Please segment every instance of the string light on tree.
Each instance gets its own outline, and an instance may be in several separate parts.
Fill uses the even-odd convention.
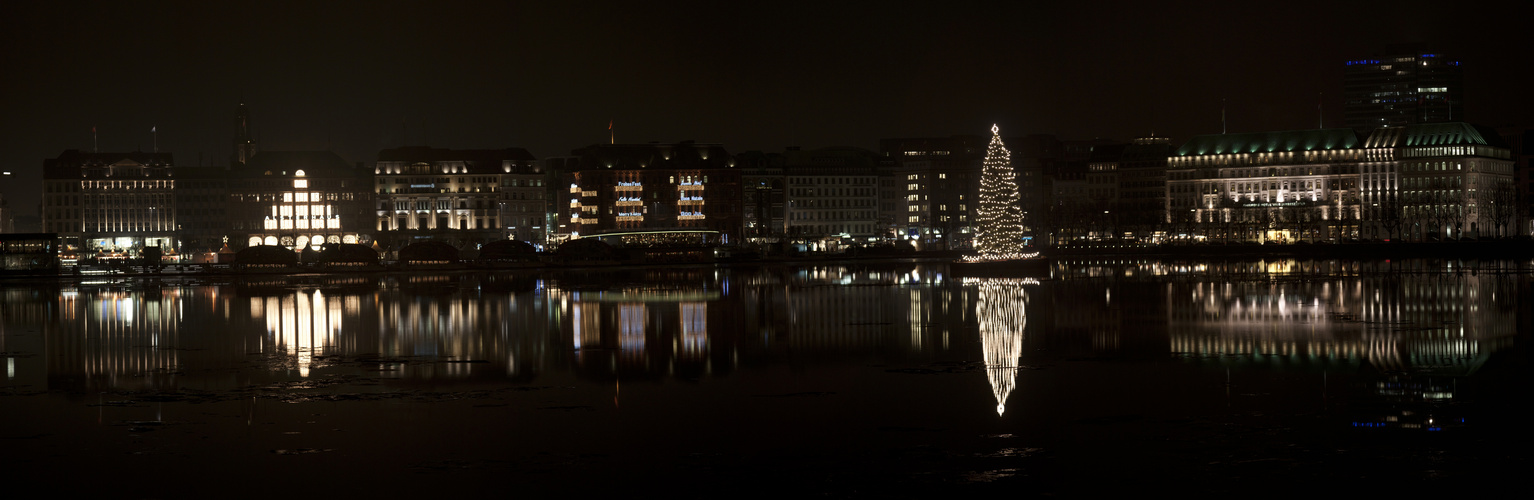
[[[1010,154],[999,135],[999,127],[993,124],[992,135],[982,167],[977,212],[977,234],[975,246],[976,254],[968,256],[964,260],[974,262],[1008,260],[1035,257],[1037,253],[1025,255],[1021,253],[1023,233],[1023,224],[1019,192],[1014,171],[1010,161]]]

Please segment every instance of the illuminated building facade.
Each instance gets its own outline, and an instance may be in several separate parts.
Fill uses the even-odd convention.
[[[562,236],[570,238],[616,232],[680,230],[719,231],[722,243],[731,244],[743,235],[742,171],[721,145],[688,142],[672,144],[597,145],[573,151],[574,161],[566,162],[559,184],[568,188],[556,189],[560,224],[564,225]]]
[[[901,239],[911,241],[921,250],[967,248],[972,231],[971,210],[976,206],[979,173],[989,137],[964,135],[945,138],[881,139],[881,154],[895,159],[894,173],[897,183],[904,185],[905,210],[902,219],[897,222]]]
[[[1375,128],[1420,123],[1447,122],[1463,118],[1463,72],[1458,59],[1437,52],[1401,46],[1371,58],[1346,61],[1344,75],[1344,110],[1346,125],[1363,134]]]
[[[805,245],[810,250],[838,250],[848,245],[868,244],[879,240],[883,236],[879,222],[879,175],[875,168],[876,154],[860,148],[828,148],[806,151],[791,147],[783,153],[786,202],[784,219],[790,238]]]
[[[374,225],[382,245],[395,249],[417,240],[443,241],[460,247],[505,239],[520,240],[539,245],[545,244],[547,235],[546,204],[547,181],[543,165],[524,149],[512,148],[493,150],[457,150],[423,147],[404,147],[381,151],[373,171],[376,196]]]
[[[60,236],[60,253],[67,260],[74,258],[122,259],[138,257],[145,246],[159,246],[168,255],[176,250],[173,161],[171,153],[88,153],[68,149],[58,157],[44,161],[43,202],[43,230]]]
[[[372,169],[350,164],[330,151],[266,151],[255,154],[246,165],[234,168],[230,174],[229,212],[232,223],[230,242],[231,250],[261,245],[275,245],[300,250],[329,243],[371,243],[374,215],[372,208]]]
[[[1226,241],[1294,242],[1299,239],[1356,234],[1359,204],[1358,192],[1359,166],[1366,156],[1353,129],[1322,129],[1196,136],[1186,143],[1167,160],[1167,214],[1176,232],[1190,234],[1196,229],[1207,238],[1217,236]],[[1344,222],[1350,225],[1327,232],[1323,221]]]
[[[1364,142],[1349,128],[1195,136],[1168,159],[1167,216],[1174,230],[1233,241],[1285,242],[1345,238],[1406,238],[1415,240],[1497,234],[1493,231],[1515,227],[1516,204],[1511,155],[1494,132],[1461,121],[1378,128]]]
[[[1369,225],[1381,233],[1400,233],[1410,240],[1504,234],[1516,228],[1517,200],[1511,152],[1494,131],[1461,122],[1420,124],[1377,129],[1364,144],[1367,159],[1360,167],[1362,203],[1367,209]]]

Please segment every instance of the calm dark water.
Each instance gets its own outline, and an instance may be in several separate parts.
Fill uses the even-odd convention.
[[[1529,263],[1425,260],[1380,262],[1278,260],[1253,262],[1079,261],[1060,264],[1052,278],[954,278],[943,264],[916,262],[760,267],[366,276],[315,276],[217,281],[135,280],[54,284],[0,283],[0,344],[6,377],[0,391],[0,441],[10,482],[138,497],[480,493],[546,496],[604,492],[628,496],[899,497],[957,492],[1070,495],[1162,491],[1256,496],[1301,491],[1454,492],[1513,482],[1526,468],[1531,282]]]

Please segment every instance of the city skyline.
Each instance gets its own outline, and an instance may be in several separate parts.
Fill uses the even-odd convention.
[[[1072,139],[1166,136],[1178,143],[1200,134],[1342,126],[1342,65],[1399,43],[1415,43],[1457,56],[1466,63],[1465,121],[1491,126],[1528,125],[1529,106],[1514,90],[1528,75],[1515,37],[1511,18],[1491,11],[1437,13],[1422,2],[1381,15],[1362,7],[1297,4],[1273,13],[1217,4],[1160,9],[1132,5],[1092,10],[1045,6],[924,6],[870,10],[849,6],[776,5],[772,8],[671,4],[660,9],[625,5],[497,6],[330,3],[302,11],[295,4],[7,6],[0,50],[16,77],[5,82],[0,134],[8,139],[3,169],[15,175],[3,194],[18,215],[35,214],[43,160],[72,149],[112,151],[172,151],[178,165],[226,165],[231,154],[235,108],[248,104],[258,150],[334,150],[348,161],[372,163],[380,150],[413,144],[452,148],[525,148],[541,159],[612,139],[622,144],[689,140],[722,144],[732,153],[832,146],[876,147],[879,138],[981,134],[992,122],[1019,135],[1041,133]]]

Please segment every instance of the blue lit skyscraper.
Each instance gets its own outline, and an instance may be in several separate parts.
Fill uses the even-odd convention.
[[[1463,120],[1463,73],[1458,59],[1435,51],[1416,49],[1412,47],[1393,47],[1383,55],[1346,61],[1344,76],[1344,109],[1346,125],[1364,134],[1377,127]]]

